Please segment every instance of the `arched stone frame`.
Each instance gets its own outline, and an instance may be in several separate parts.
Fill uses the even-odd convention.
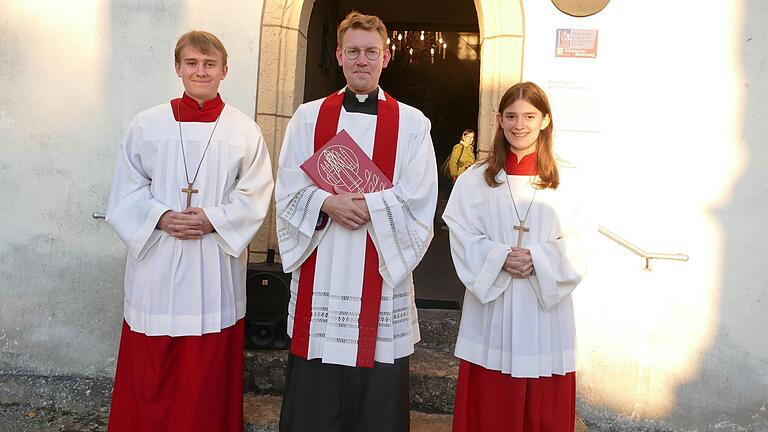
[[[293,113],[303,100],[308,25],[314,0],[264,0],[262,19],[255,117],[263,132],[272,159],[273,173],[277,173],[278,159],[286,126]],[[488,151],[494,130],[496,105],[507,88],[520,81],[522,77],[524,46],[524,19],[523,0],[474,0],[478,16],[481,41],[481,63],[478,126],[478,145],[481,156]],[[271,248],[277,249],[274,208],[271,208],[264,225],[254,240],[252,250],[258,252]]]
[[[474,0],[478,16],[481,41],[479,110],[478,117],[478,143],[479,157],[483,158],[487,154],[496,126],[496,114],[497,104],[507,89],[522,80],[524,52],[524,15],[523,0]]]
[[[306,63],[307,31],[314,0],[264,0],[262,14],[255,119],[260,126],[268,147],[272,163],[273,177],[277,175],[279,154],[287,124],[296,109],[303,101],[305,67]],[[275,222],[274,199],[265,221],[251,244],[251,251],[259,255],[268,249],[278,250]],[[263,256],[256,258],[259,262]]]

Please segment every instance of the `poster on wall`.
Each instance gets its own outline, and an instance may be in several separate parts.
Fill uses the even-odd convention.
[[[572,29],[556,29],[556,44],[555,57],[588,58],[597,58],[597,52],[598,30]]]

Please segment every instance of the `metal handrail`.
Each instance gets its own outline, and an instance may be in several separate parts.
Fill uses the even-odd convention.
[[[679,253],[663,253],[647,252],[617,235],[604,227],[599,225],[598,227],[598,231],[605,236],[634,253],[645,259],[645,271],[652,271],[651,262],[652,259],[659,259],[679,261],[685,262],[689,260],[689,256],[687,254]]]

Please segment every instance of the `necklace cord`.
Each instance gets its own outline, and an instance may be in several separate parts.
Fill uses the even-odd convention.
[[[203,161],[209,147],[218,124],[221,117],[221,112],[217,118],[212,131],[198,165],[193,178],[191,182],[189,179],[189,176],[187,164],[183,139],[182,135],[181,120],[181,116],[180,107],[181,99],[179,99],[177,103],[177,122],[179,130],[179,134],[182,150],[182,154],[185,171],[185,176],[188,184],[193,185],[198,175]]]
[[[511,185],[509,180],[509,176],[505,172],[507,186],[512,200],[514,210],[520,224],[523,225],[527,219],[534,202],[538,189],[534,187],[534,193],[528,208],[523,219],[521,219],[514,198],[512,191]]]

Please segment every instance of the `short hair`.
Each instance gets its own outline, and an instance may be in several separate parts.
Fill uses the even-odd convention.
[[[223,65],[227,65],[227,52],[222,42],[214,35],[205,31],[191,31],[182,35],[177,41],[174,54],[175,63],[179,64],[181,60],[180,56],[183,49],[188,46],[204,54],[210,55],[214,52],[218,52],[222,55]]]
[[[385,25],[379,17],[372,15],[365,15],[356,11],[351,11],[339,25],[337,31],[337,46],[342,47],[342,39],[347,30],[352,29],[373,30],[377,31],[382,38],[382,45],[386,44],[387,37],[388,33]]]

